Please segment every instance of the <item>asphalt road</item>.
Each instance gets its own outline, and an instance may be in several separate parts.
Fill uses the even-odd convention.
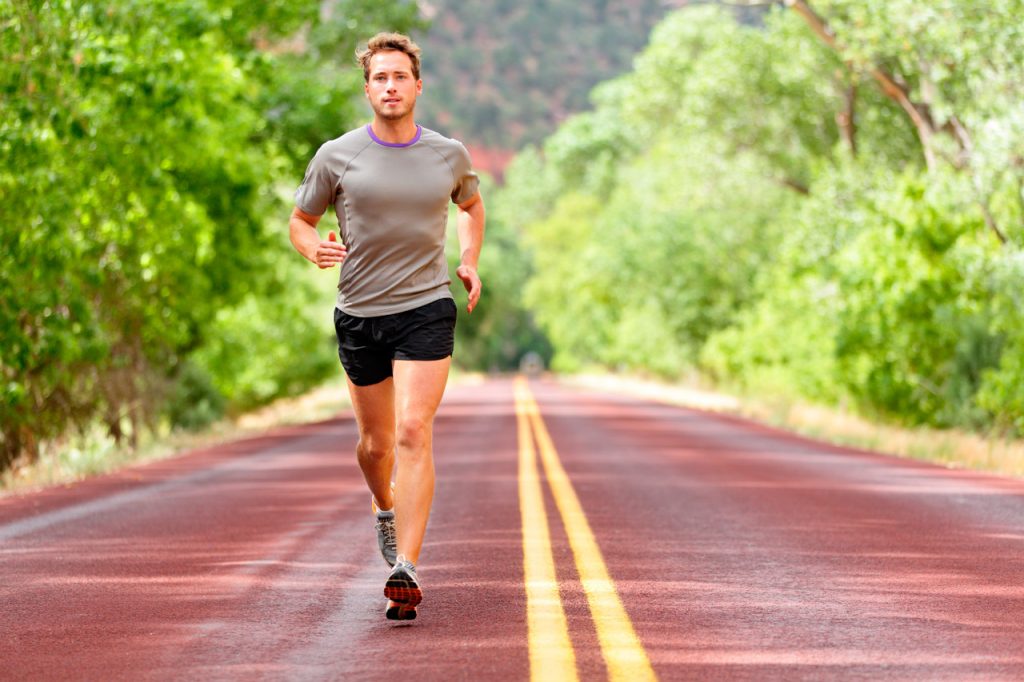
[[[845,679],[1024,680],[1024,482],[963,472],[818,443],[747,422],[613,395],[579,392],[551,382],[502,379],[449,389],[435,426],[438,491],[419,570],[425,596],[416,621],[398,624],[383,619],[386,566],[377,552],[368,495],[354,461],[355,427],[350,415],[192,453],[68,487],[0,499],[0,679],[422,680],[481,679]]]

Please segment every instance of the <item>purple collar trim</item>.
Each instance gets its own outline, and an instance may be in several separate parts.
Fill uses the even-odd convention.
[[[411,146],[418,142],[421,136],[422,130],[422,126],[418,125],[416,127],[416,134],[410,141],[402,143],[391,143],[383,141],[375,135],[370,124],[366,124],[366,129],[372,140],[378,144],[386,147],[395,148],[402,148]]]

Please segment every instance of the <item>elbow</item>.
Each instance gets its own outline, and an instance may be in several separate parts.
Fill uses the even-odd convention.
[[[477,211],[483,212],[484,206],[481,193],[478,190],[474,195],[461,204],[458,204],[458,208],[462,211],[469,213]]]
[[[485,207],[482,199],[478,199],[471,204],[471,205],[464,208],[460,207],[463,213],[469,217],[474,222],[483,225],[486,215]]]

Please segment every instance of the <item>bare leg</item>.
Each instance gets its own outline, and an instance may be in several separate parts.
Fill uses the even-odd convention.
[[[435,361],[394,361],[395,408],[397,413],[397,466],[395,500],[395,514],[397,537],[397,553],[416,563],[418,559],[431,507],[434,488],[434,468],[432,452],[432,432],[433,420],[446,386],[451,357]]]
[[[360,436],[356,449],[358,463],[370,490],[380,508],[391,509],[394,503],[390,483],[395,461],[395,385],[392,377],[371,386],[357,386],[349,380],[348,385]]]

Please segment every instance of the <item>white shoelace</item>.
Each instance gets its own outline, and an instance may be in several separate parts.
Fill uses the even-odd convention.
[[[396,543],[396,531],[395,524],[393,519],[383,519],[378,521],[377,527],[379,528],[384,535],[386,543],[391,544]]]

